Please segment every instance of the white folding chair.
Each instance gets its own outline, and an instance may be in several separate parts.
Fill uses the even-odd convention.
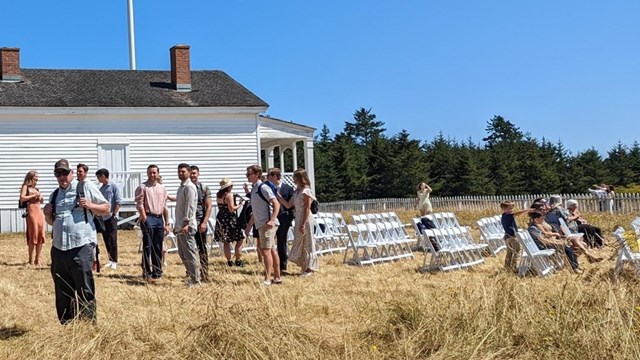
[[[634,267],[637,276],[640,277],[640,253],[635,253],[632,251],[624,237],[625,230],[621,227],[618,227],[613,233],[617,243],[618,247],[618,251],[614,273],[615,276],[618,276],[622,271],[625,263],[631,263]]]
[[[165,237],[165,242],[167,246],[166,252],[169,253],[178,252],[177,238],[175,234],[173,233],[174,225],[174,219],[170,218],[168,222],[168,226],[170,230],[166,236]]]
[[[555,249],[550,249],[540,250],[535,243],[528,230],[520,230],[516,233],[519,240],[523,251],[519,268],[518,275],[521,277],[525,275],[531,269],[535,270],[539,276],[544,277],[551,275],[555,269],[551,257],[555,255]]]

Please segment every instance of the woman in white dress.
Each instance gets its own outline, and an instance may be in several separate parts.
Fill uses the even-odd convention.
[[[293,178],[296,188],[291,201],[287,201],[282,198],[278,192],[277,198],[288,207],[294,206],[295,223],[294,232],[294,240],[289,255],[289,261],[294,263],[300,267],[303,271],[302,276],[312,276],[319,268],[318,257],[316,251],[314,233],[314,222],[310,208],[315,196],[310,187],[310,181],[307,172],[303,169],[299,169],[294,172]]]
[[[419,183],[416,199],[416,206],[420,212],[420,216],[424,216],[433,212],[432,206],[430,200],[430,194],[432,190],[425,182]]]

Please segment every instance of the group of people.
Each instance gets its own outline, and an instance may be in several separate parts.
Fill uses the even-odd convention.
[[[59,321],[63,324],[78,318],[96,322],[95,286],[93,276],[97,261],[97,228],[101,228],[109,259],[106,267],[117,269],[117,220],[122,200],[119,186],[109,180],[108,169],[99,169],[95,174],[101,185],[99,189],[90,181],[86,181],[88,166],[79,163],[75,173],[65,158],[54,164],[54,173],[59,186],[50,196],[45,206],[41,209],[44,199],[37,186],[38,172],[28,171],[20,192],[20,207],[25,207],[26,231],[30,266],[42,266],[41,250],[45,240],[45,221],[52,226],[51,271],[54,282],[56,309]],[[242,243],[247,235],[257,239],[259,257],[265,266],[263,285],[280,284],[289,261],[301,267],[303,277],[313,275],[319,268],[313,233],[314,225],[311,213],[311,204],[315,198],[305,169],[295,170],[293,178],[296,188],[283,183],[280,168],[268,169],[267,178],[263,182],[261,166],[248,166],[246,175],[252,187],[245,185],[249,216],[246,228],[238,221],[237,212],[242,206],[245,198],[232,194],[233,182],[227,178],[222,179],[216,199],[219,210],[216,217],[214,239],[224,243],[224,254],[229,266],[244,266],[241,256]],[[147,180],[135,190],[135,200],[142,235],[142,273],[145,280],[152,282],[163,276],[164,237],[171,231],[176,235],[178,252],[186,271],[186,287],[193,287],[209,280],[207,240],[208,223],[212,210],[212,197],[210,189],[199,181],[199,168],[182,162],[177,168],[180,185],[175,196],[169,194],[163,184],[158,165],[148,165]],[[174,228],[169,228],[167,200],[176,202]],[[294,244],[289,252],[287,234],[295,218]],[[231,246],[235,242],[235,261],[231,261]],[[104,225],[96,225],[98,216]]]
[[[505,242],[507,247],[505,261],[505,268],[517,273],[517,265],[520,252],[520,246],[516,236],[517,229],[516,216],[528,214],[529,220],[527,229],[532,238],[539,249],[555,249],[558,256],[564,253],[574,273],[583,273],[578,261],[578,255],[584,255],[589,262],[599,262],[604,259],[593,253],[592,248],[600,248],[604,246],[605,241],[600,228],[588,223],[578,210],[578,201],[571,199],[566,201],[566,209],[560,195],[553,195],[548,200],[543,198],[535,199],[529,209],[514,211],[515,204],[509,200],[500,204],[502,212],[501,221],[505,234]]]
[[[601,183],[603,184],[595,184],[587,190],[594,195],[598,197],[599,201],[599,210],[603,212],[608,212],[613,214],[615,209],[615,190],[614,186]]]

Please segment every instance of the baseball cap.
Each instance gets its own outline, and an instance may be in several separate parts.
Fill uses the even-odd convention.
[[[62,172],[67,172],[71,171],[68,160],[64,159],[61,159],[57,161],[54,166],[54,174],[56,174]]]

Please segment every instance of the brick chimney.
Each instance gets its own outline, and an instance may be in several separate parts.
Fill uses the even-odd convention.
[[[20,63],[19,54],[20,48],[12,48],[4,47],[0,49],[0,81],[5,82],[17,82],[21,81]]]
[[[178,91],[191,91],[190,57],[190,45],[175,45],[170,49],[171,65],[171,82],[174,88]]]

